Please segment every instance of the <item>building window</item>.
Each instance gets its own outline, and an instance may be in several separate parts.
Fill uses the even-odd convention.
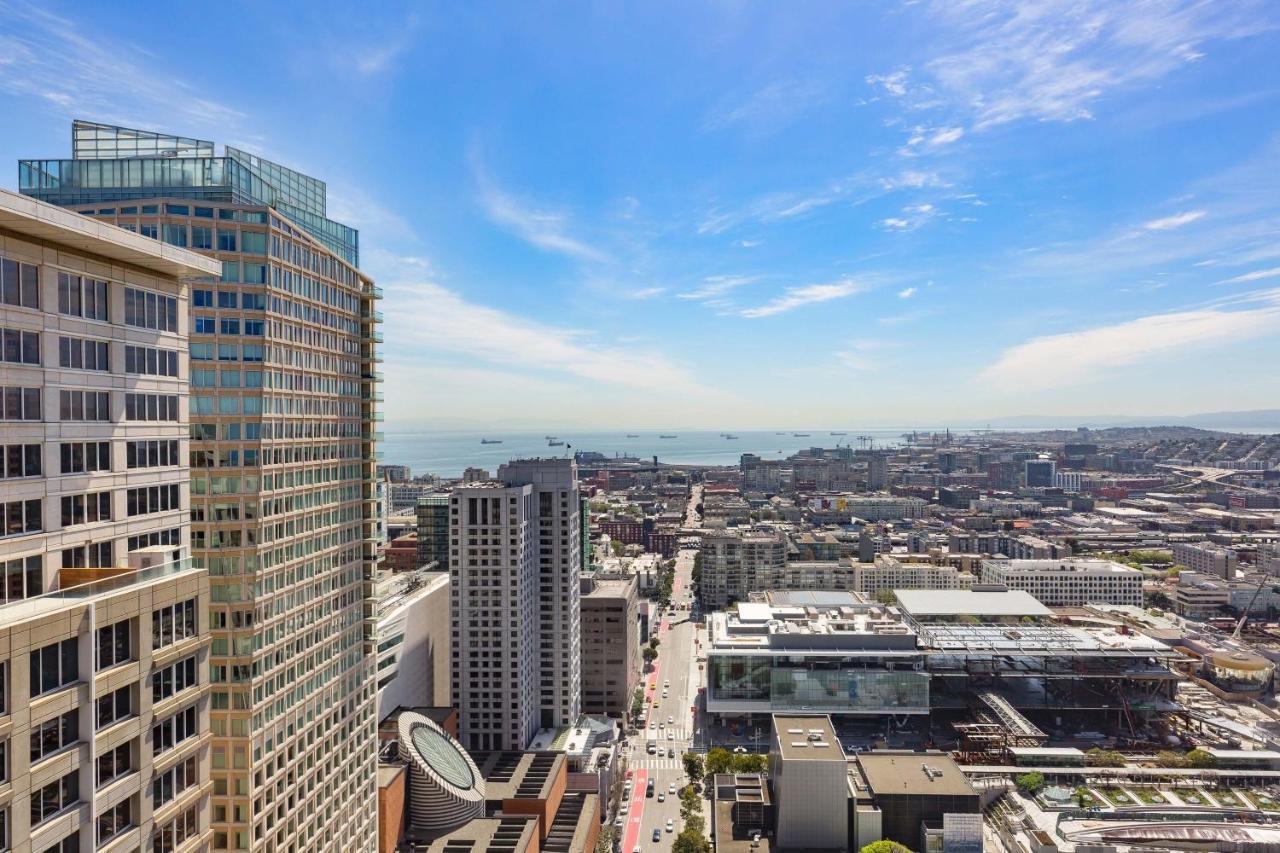
[[[126,408],[125,419],[129,421],[178,421],[178,397],[174,395],[127,393],[125,397]]]
[[[98,492],[97,493],[70,495],[61,497],[61,523],[63,528],[89,523],[111,520],[111,492]]]
[[[163,773],[157,774],[153,782],[153,807],[157,809],[170,801],[183,792],[199,783],[197,761],[194,754]]]
[[[0,360],[9,363],[36,365],[40,365],[40,354],[39,333],[14,329],[4,328],[0,330]]]
[[[126,360],[125,367],[126,374],[178,377],[178,355],[176,351],[129,345],[125,349]]]
[[[132,489],[127,490],[127,517],[135,517],[141,515],[180,509],[180,488],[177,483],[164,486],[155,486]]]
[[[116,779],[132,771],[130,756],[131,743],[126,742],[98,756],[96,763],[96,784],[99,788]]]
[[[126,619],[97,630],[96,645],[96,670],[100,671],[130,660],[130,620]]]
[[[78,769],[32,793],[30,797],[30,825],[34,827],[46,821],[79,801],[79,786]]]
[[[30,733],[30,760],[33,764],[78,742],[79,737],[78,711],[74,709],[60,716],[32,726]]]
[[[100,813],[97,819],[97,842],[99,847],[132,825],[131,816],[130,799],[125,799],[113,807]]]
[[[0,478],[11,479],[37,476],[41,475],[41,452],[42,448],[40,444],[12,444],[10,445],[0,445]]]
[[[180,464],[179,455],[179,440],[173,440],[152,440],[130,441],[126,443],[126,463],[128,469],[174,466]]]
[[[61,336],[59,340],[59,366],[63,368],[80,369],[109,372],[109,342],[99,341]]]
[[[156,293],[125,287],[125,325],[161,331],[176,332],[178,311],[176,298]]]
[[[70,548],[62,550],[62,568],[113,568],[113,541],[108,541]]]
[[[108,282],[59,272],[58,279],[58,309],[60,314],[108,322],[109,288]]]
[[[187,739],[196,735],[197,715],[195,706],[193,705],[154,725],[152,730],[153,748],[153,754],[158,755],[171,749]]]
[[[59,416],[61,421],[110,421],[109,392],[101,391],[59,390]]]
[[[10,386],[0,388],[0,392],[3,396],[3,410],[0,414],[0,419],[7,421],[38,421],[42,419],[41,388],[26,388]]]
[[[60,451],[61,473],[66,474],[106,471],[111,470],[110,452],[111,442],[82,442],[60,443]]]
[[[193,805],[156,831],[153,838],[153,853],[172,853],[187,840],[196,836],[198,831],[197,808]]]
[[[43,592],[42,561],[40,554],[0,562],[0,604],[39,595]],[[0,713],[4,712],[3,702],[0,702]]]
[[[186,689],[197,684],[196,657],[193,655],[154,672],[151,676],[153,703],[158,703],[165,700]]]
[[[196,608],[195,598],[158,609],[153,611],[153,649],[160,649],[197,635]]]
[[[122,687],[97,699],[95,724],[97,731],[116,722],[127,718],[132,715],[132,705],[129,687]]]
[[[0,260],[0,302],[6,305],[35,309],[39,310],[39,278],[37,266],[5,258]]]
[[[33,500],[11,501],[0,503],[0,509],[3,513],[4,519],[4,528],[0,536],[13,536],[42,531],[42,502],[39,498]]]

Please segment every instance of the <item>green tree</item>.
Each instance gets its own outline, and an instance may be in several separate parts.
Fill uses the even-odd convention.
[[[705,836],[705,821],[701,814],[692,814],[685,817],[685,830],[701,836]]]
[[[642,652],[642,655],[646,663],[651,663],[658,655],[657,649],[650,645],[645,647]]]
[[[595,853],[612,853],[615,835],[615,831],[612,825],[606,824],[601,828],[595,848]]]
[[[886,606],[895,604],[897,600],[896,596],[893,590],[886,589],[876,592],[874,597],[877,602]]]
[[[861,848],[860,853],[913,853],[909,848],[897,842],[885,839],[868,844]]]
[[[697,753],[691,752],[685,752],[683,755],[683,764],[686,775],[691,781],[696,782],[700,781],[703,777],[704,769],[702,756]]]
[[[1019,790],[1028,794],[1033,794],[1043,788],[1046,780],[1043,774],[1039,772],[1029,772],[1029,773],[1018,775],[1014,781]]]
[[[1104,750],[1095,747],[1087,751],[1085,756],[1086,764],[1092,767],[1105,767],[1116,768],[1125,766],[1125,759],[1122,753],[1112,750]]]
[[[749,753],[747,754],[735,754],[732,759],[732,768],[734,772],[743,773],[763,773],[767,768],[767,756],[760,754]]]
[[[710,842],[700,833],[685,828],[676,838],[672,846],[672,853],[710,853]]]
[[[1085,808],[1090,796],[1088,791],[1085,787],[1081,786],[1075,789],[1074,794],[1078,807],[1082,809]]]
[[[726,749],[717,747],[709,750],[706,756],[705,765],[705,776],[711,777],[717,774],[729,772],[733,762],[733,755]]]
[[[1195,768],[1211,768],[1216,766],[1218,762],[1217,757],[1207,751],[1200,749],[1194,749],[1186,754],[1185,758],[1188,766]]]
[[[613,556],[622,556],[624,552],[625,547],[624,543],[617,539],[610,539],[610,548]]]
[[[1164,750],[1157,753],[1155,760],[1158,767],[1165,768],[1178,768],[1187,766],[1187,760],[1182,754],[1169,750]]]

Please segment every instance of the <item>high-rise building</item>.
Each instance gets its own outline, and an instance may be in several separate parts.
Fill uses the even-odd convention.
[[[1056,471],[1056,462],[1051,459],[1026,459],[1024,463],[1024,481],[1026,486],[1030,488],[1045,488],[1054,486]]]
[[[178,251],[38,201],[0,190],[0,515],[0,789],[0,848],[20,851],[120,848],[170,851],[210,839],[210,753],[206,739],[210,708],[207,577],[189,561],[186,347],[189,278],[215,275],[219,265],[192,252]]]
[[[631,705],[632,696],[640,676],[638,581],[635,576],[618,579],[584,578],[581,605],[582,708],[584,713],[625,718]]]
[[[703,533],[700,545],[701,569],[699,596],[708,608],[722,608],[734,601],[744,601],[751,592],[779,588],[787,551],[787,540],[782,534],[772,531],[753,531],[743,532],[734,530]]]
[[[195,250],[218,260],[218,280],[192,289],[190,304],[191,556],[210,574],[214,849],[273,850],[371,850],[376,842],[375,517],[375,439],[379,291],[358,268],[358,232],[326,217],[326,186],[321,181],[229,146],[217,157],[212,142],[76,121],[72,159],[21,161],[20,190],[170,245]],[[121,310],[153,329],[169,314],[151,301],[128,300]]]
[[[459,710],[459,737],[471,750],[525,749],[538,729],[575,724],[581,711],[580,598],[580,502],[576,464],[568,459],[517,460],[500,467],[495,481],[474,481],[456,488],[450,496],[451,542],[452,701]]]

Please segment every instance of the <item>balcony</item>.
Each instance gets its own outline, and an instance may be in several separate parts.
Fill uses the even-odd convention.
[[[381,323],[384,319],[383,313],[375,310],[366,310],[361,312],[362,319],[371,320],[376,323]]]
[[[374,286],[371,288],[371,292],[374,299],[380,299],[384,298],[382,287]]]

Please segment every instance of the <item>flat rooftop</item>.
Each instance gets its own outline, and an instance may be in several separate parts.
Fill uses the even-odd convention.
[[[557,777],[563,770],[565,757],[562,753],[500,751],[472,753],[472,757],[485,781],[486,799],[490,801],[513,799],[534,799],[545,800],[549,798]]]
[[[918,621],[932,618],[965,616],[984,617],[1046,618],[1052,616],[1052,611],[1024,590],[981,590],[950,589],[946,590],[894,590],[902,610]]]
[[[870,604],[859,596],[841,593],[817,593],[815,598],[799,592],[794,604],[768,603],[764,601],[741,602],[729,610],[712,613],[707,616],[711,651],[765,652],[781,649],[800,651],[809,649],[830,651],[836,649],[909,651],[917,648],[915,633],[896,612],[882,605]],[[792,600],[771,592],[772,601]],[[832,596],[828,604],[819,603],[827,596]]]
[[[807,715],[803,716],[797,715],[791,716],[773,715],[774,731],[783,759],[788,761],[799,760],[844,760],[843,750],[828,716]]]
[[[854,760],[859,765],[874,796],[903,795],[979,796],[955,762],[945,754],[938,752],[899,752],[873,751],[859,754]]]

